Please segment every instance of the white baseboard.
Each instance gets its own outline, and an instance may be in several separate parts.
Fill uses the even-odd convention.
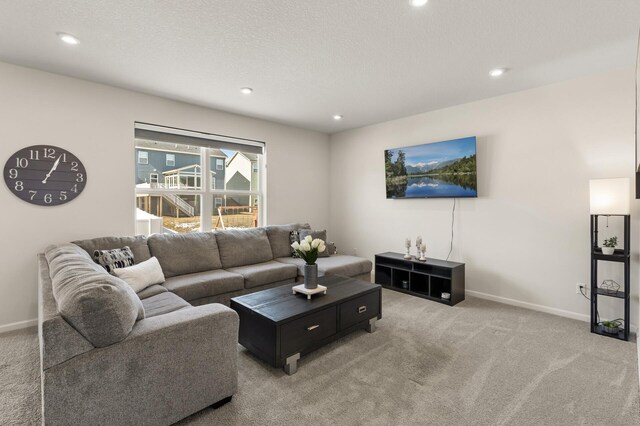
[[[39,323],[37,319],[30,319],[32,320],[27,320],[8,324],[0,325],[0,334],[6,333],[11,331],[18,330],[35,326]]]
[[[531,303],[489,294],[471,290],[466,290],[466,294],[476,297],[493,301],[510,305],[547,313],[563,317],[569,318],[586,322],[590,322],[590,316],[588,315],[551,307]],[[630,331],[636,333],[638,328],[636,324],[630,323]]]

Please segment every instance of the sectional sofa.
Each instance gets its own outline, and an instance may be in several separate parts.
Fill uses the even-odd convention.
[[[158,234],[148,237],[105,237],[52,246],[39,255],[39,332],[41,353],[43,422],[48,425],[71,424],[168,425],[209,406],[228,401],[237,389],[237,351],[238,315],[226,306],[232,297],[301,280],[304,261],[291,257],[290,234],[292,230],[309,229],[308,224],[291,224],[261,228],[182,234]],[[94,262],[90,254],[97,250],[120,248],[130,246],[136,264],[156,256],[160,264],[166,281],[135,293],[129,285]],[[353,256],[334,255],[318,259],[319,274],[338,274],[370,280],[371,261]]]

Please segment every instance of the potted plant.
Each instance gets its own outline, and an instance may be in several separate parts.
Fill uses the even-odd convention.
[[[304,269],[304,286],[308,289],[313,289],[317,288],[317,279],[318,273],[316,261],[319,253],[324,251],[326,249],[325,242],[320,239],[314,239],[310,236],[306,236],[299,244],[297,241],[290,245],[305,262]]]
[[[620,331],[620,327],[622,323],[620,320],[613,320],[609,321],[605,321],[601,322],[602,328],[603,326],[603,331],[610,334],[616,334]]]
[[[614,253],[616,245],[618,240],[617,236],[613,236],[613,237],[604,240],[602,249],[602,253],[606,255],[610,255]]]

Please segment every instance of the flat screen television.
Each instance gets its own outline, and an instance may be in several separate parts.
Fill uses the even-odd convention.
[[[476,136],[458,139],[394,149],[385,150],[386,195],[388,199],[419,198],[446,198],[477,197],[476,140]]]

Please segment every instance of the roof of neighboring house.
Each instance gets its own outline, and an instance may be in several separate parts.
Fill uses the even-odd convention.
[[[244,153],[236,150],[235,154],[233,154],[231,158],[227,160],[227,166],[239,155],[240,155],[252,162],[256,162],[257,160],[257,154],[249,153]]]
[[[158,142],[139,139],[135,139],[136,148],[145,149],[156,150],[171,153],[179,153],[196,155],[200,155],[200,147],[196,146],[179,144],[175,144],[164,142]],[[227,155],[219,149],[213,148],[211,149],[212,155],[210,156],[217,157],[227,158]]]

